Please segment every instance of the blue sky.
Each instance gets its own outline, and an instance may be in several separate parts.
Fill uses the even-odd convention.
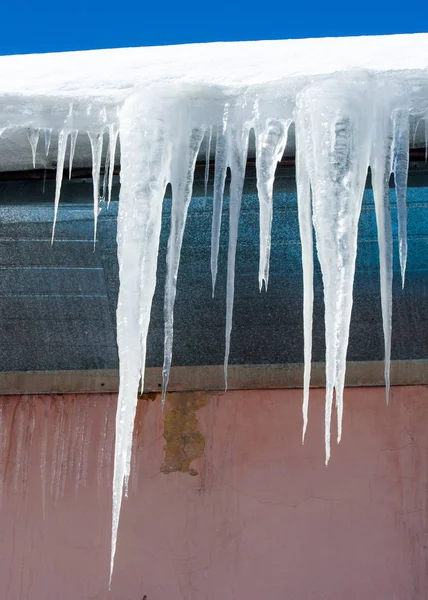
[[[197,42],[293,38],[349,35],[428,32],[428,10],[425,2],[401,4],[394,1],[343,0],[339,2],[318,0],[318,2],[295,0],[269,1],[256,3],[251,0],[198,0],[164,0],[116,1],[104,0],[40,2],[33,0],[5,0],[3,4],[0,43],[0,54],[8,54],[135,46],[172,44]]]

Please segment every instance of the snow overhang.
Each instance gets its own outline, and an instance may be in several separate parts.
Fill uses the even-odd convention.
[[[265,100],[273,104],[293,103],[300,89],[318,78],[337,77],[358,72],[375,77],[387,86],[399,81],[402,86],[425,87],[428,73],[428,34],[251,42],[198,44],[163,47],[151,47],[0,57],[0,129],[1,171],[32,170],[33,160],[27,134],[28,128],[53,128],[51,151],[47,159],[40,148],[36,158],[36,167],[56,168],[57,141],[56,132],[65,126],[79,131],[74,162],[76,169],[91,166],[91,151],[86,131],[103,123],[108,124],[118,119],[117,112],[127,98],[135,92],[144,92],[161,87],[172,96],[187,89],[189,98],[198,103],[212,103],[225,98],[260,92]],[[423,129],[414,127],[414,146],[424,146]],[[286,153],[291,155],[295,152],[292,130]],[[254,156],[254,148],[250,145],[249,157]]]

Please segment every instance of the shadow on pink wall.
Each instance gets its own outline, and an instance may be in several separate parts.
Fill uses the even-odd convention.
[[[116,396],[108,395],[1,397],[0,479],[0,598],[7,600],[143,600],[209,600],[424,600],[428,593],[427,510],[428,488],[428,389],[420,387],[392,389],[390,405],[386,407],[384,389],[350,389],[346,391],[343,441],[333,449],[329,467],[324,467],[323,419],[323,391],[317,390],[311,393],[309,426],[305,446],[301,445],[301,390],[231,392],[224,394],[170,394],[166,413],[161,413],[159,398],[145,397],[139,402],[129,495],[123,504],[112,590],[108,591],[111,509],[111,478]]]

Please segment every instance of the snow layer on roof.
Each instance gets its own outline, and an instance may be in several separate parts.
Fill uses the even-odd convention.
[[[208,101],[229,95],[259,92],[266,98],[295,99],[297,93],[308,83],[326,75],[364,72],[389,81],[414,82],[425,79],[428,68],[428,34],[407,35],[199,44],[175,46],[133,48],[0,57],[0,131],[1,171],[32,169],[33,157],[23,128],[52,129],[51,151],[48,158],[39,151],[36,155],[36,166],[49,168],[54,165],[51,158],[57,154],[57,132],[64,127],[85,132],[91,127],[111,124],[117,121],[117,108],[135,91],[162,86],[174,93],[181,92],[185,86],[189,94]],[[91,165],[91,149],[87,136],[79,135],[73,161],[76,167],[86,167]],[[287,152],[294,152],[293,130],[291,132]],[[424,135],[420,128],[415,134],[420,144]],[[254,156],[254,149],[250,141],[249,153]]]
[[[0,93],[31,95],[65,96],[77,98],[100,97],[115,99],[121,98],[137,86],[152,83],[187,83],[206,86],[234,86],[263,85],[298,78],[311,78],[315,76],[353,70],[364,70],[381,73],[403,71],[412,72],[428,69],[428,34],[405,35],[245,42],[196,44],[173,46],[99,50],[93,51],[0,57]]]

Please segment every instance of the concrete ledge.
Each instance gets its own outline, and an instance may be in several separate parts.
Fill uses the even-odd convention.
[[[16,372],[0,372],[0,394],[94,393],[107,392],[114,393],[118,391],[119,376],[117,370],[80,370],[82,371]],[[228,377],[228,389],[255,389],[298,388],[302,387],[303,375],[303,365],[299,363],[270,365],[230,365]],[[169,391],[192,391],[196,390],[217,391],[224,390],[223,365],[207,366],[173,367],[171,373]],[[428,360],[404,360],[391,362],[391,385],[428,385]],[[351,387],[366,386],[384,386],[384,364],[382,360],[369,362],[349,362],[347,368],[346,385]],[[144,391],[149,392],[161,391],[161,368],[147,368]],[[312,387],[323,387],[325,383],[325,363],[314,363],[312,369]]]

